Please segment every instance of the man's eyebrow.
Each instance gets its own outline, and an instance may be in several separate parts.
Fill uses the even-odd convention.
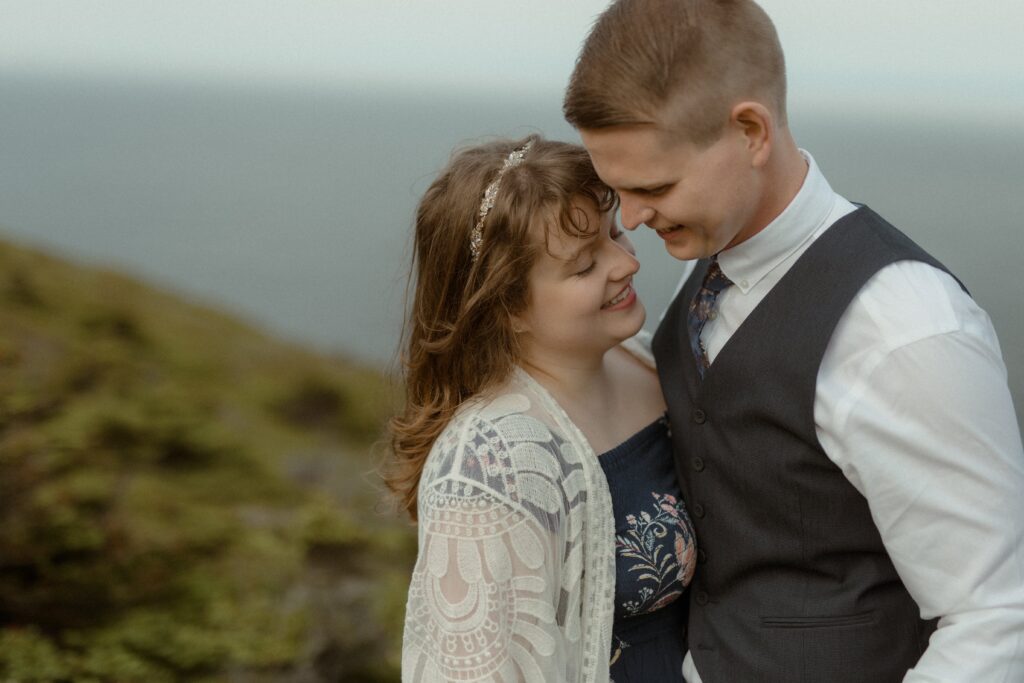
[[[642,186],[638,186],[629,188],[623,188],[620,192],[625,192],[641,194],[648,193],[671,186],[672,182],[661,182],[659,183],[653,183]]]

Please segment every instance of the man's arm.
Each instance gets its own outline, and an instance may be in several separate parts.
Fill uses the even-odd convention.
[[[872,293],[860,304],[888,339],[875,347],[859,341],[860,354],[852,353],[865,326],[837,330],[848,337],[837,341],[838,350],[821,367],[830,379],[819,377],[819,436],[825,449],[864,496],[899,575],[926,618],[939,617],[938,628],[918,664],[908,674],[904,682],[1024,682],[1024,455],[998,343],[987,316],[955,288],[950,278],[915,262],[882,271],[871,284],[882,307],[872,310]],[[924,277],[926,289],[936,278],[953,301],[924,297],[931,305],[922,307],[914,288]]]

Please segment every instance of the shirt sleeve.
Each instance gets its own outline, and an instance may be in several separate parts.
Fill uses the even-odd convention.
[[[821,415],[818,434],[826,451],[865,498],[895,568],[926,619],[939,617],[938,626],[918,664],[907,675],[904,683],[1024,681],[1024,455],[998,343],[987,317],[963,294],[960,302],[935,304],[930,310],[911,307],[902,312],[891,282],[885,288],[895,309],[879,313],[863,308],[864,321],[848,321],[853,338],[869,326],[886,327],[886,320],[903,320],[885,335],[884,347],[860,344],[860,351],[832,357],[819,380],[836,385],[824,391],[825,401],[838,396]],[[955,285],[943,282],[946,294],[956,298]],[[844,389],[834,389],[845,378]]]
[[[426,474],[419,491],[419,550],[410,585],[403,640],[402,678],[404,682],[551,680],[566,663],[565,641],[557,615],[564,594],[560,580],[566,552],[564,499],[550,453],[537,443],[521,444],[511,449],[482,422],[464,431],[459,439],[446,441],[434,459],[448,464]],[[511,450],[517,465],[511,465]]]

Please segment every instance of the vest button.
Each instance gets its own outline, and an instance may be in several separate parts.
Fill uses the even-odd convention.
[[[705,509],[703,505],[699,503],[694,503],[693,508],[693,512],[696,517],[701,518],[705,517]]]
[[[700,564],[705,564],[707,560],[705,551],[702,548],[697,550],[697,562]]]
[[[702,409],[698,409],[694,411],[692,416],[695,423],[700,424],[704,424],[706,421],[706,414]]]
[[[695,597],[697,604],[703,606],[709,602],[709,598],[708,594],[704,591],[698,591]]]
[[[702,458],[698,457],[694,457],[692,461],[692,466],[694,470],[699,472],[705,470],[705,464]]]

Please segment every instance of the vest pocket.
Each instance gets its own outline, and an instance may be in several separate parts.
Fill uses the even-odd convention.
[[[876,615],[874,611],[869,611],[850,615],[820,616],[799,616],[791,617],[781,616],[761,617],[761,627],[766,628],[791,629],[836,628],[866,625],[875,623]]]

